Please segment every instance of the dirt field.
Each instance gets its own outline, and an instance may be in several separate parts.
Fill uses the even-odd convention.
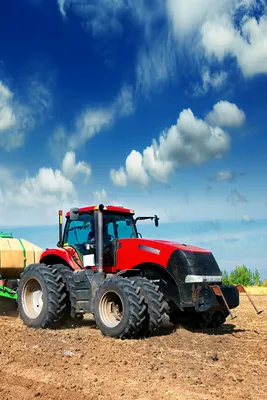
[[[32,330],[24,326],[18,317],[5,309],[5,300],[1,299],[0,334],[0,367],[1,371],[0,394],[2,399],[28,400],[33,398],[74,400],[99,399],[169,399],[193,400],[206,399],[245,399],[266,400],[267,394],[267,295],[253,295],[258,306],[266,311],[258,316],[246,298],[242,294],[241,305],[237,310],[239,317],[233,320],[229,317],[226,324],[218,332],[190,332],[181,327],[173,331],[173,325],[167,322],[157,336],[141,341],[121,341],[102,337],[100,331],[95,329],[92,319],[83,321],[80,326],[56,331],[46,330]]]

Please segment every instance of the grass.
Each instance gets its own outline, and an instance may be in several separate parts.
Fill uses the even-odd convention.
[[[248,294],[256,295],[258,294],[267,295],[267,287],[257,286],[253,286],[249,287],[246,287],[246,292],[247,290]]]

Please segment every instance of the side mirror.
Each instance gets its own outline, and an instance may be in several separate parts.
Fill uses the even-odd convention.
[[[70,220],[73,221],[77,221],[79,218],[79,208],[71,208],[70,211]]]
[[[158,223],[159,219],[157,215],[156,214],[154,218],[155,220],[155,226],[158,227],[159,223],[159,221]]]

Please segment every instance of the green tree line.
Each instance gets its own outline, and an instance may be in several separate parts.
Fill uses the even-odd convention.
[[[233,284],[234,285],[241,284],[244,286],[267,286],[267,279],[263,280],[262,280],[258,270],[252,271],[244,265],[240,265],[242,266],[238,266],[233,270],[229,272],[225,271],[224,269],[223,274],[222,280],[224,285],[229,285]]]

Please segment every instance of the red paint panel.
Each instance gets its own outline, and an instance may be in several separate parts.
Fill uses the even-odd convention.
[[[132,214],[132,215],[134,214],[133,210],[126,208],[124,208],[116,206],[106,206],[104,209],[104,210],[116,212],[123,213]],[[99,206],[87,206],[89,207],[85,207],[79,208],[79,212],[93,212]],[[69,217],[70,213],[70,212],[65,213],[66,217]]]
[[[209,252],[207,250],[193,246],[185,245],[170,241],[153,240],[145,239],[136,239],[123,239],[119,240],[120,246],[117,252],[117,269],[122,270],[133,269],[136,265],[144,263],[155,263],[160,265],[166,268],[169,258],[174,250],[180,250],[196,252]]]
[[[40,262],[44,262],[42,261],[45,257],[50,256],[55,256],[60,258],[69,264],[70,267],[75,270],[79,270],[80,269],[77,264],[73,259],[73,254],[77,259],[79,263],[80,261],[79,257],[77,254],[74,249],[70,247],[67,247],[63,249],[62,248],[48,249],[44,251],[41,255],[40,260]]]

